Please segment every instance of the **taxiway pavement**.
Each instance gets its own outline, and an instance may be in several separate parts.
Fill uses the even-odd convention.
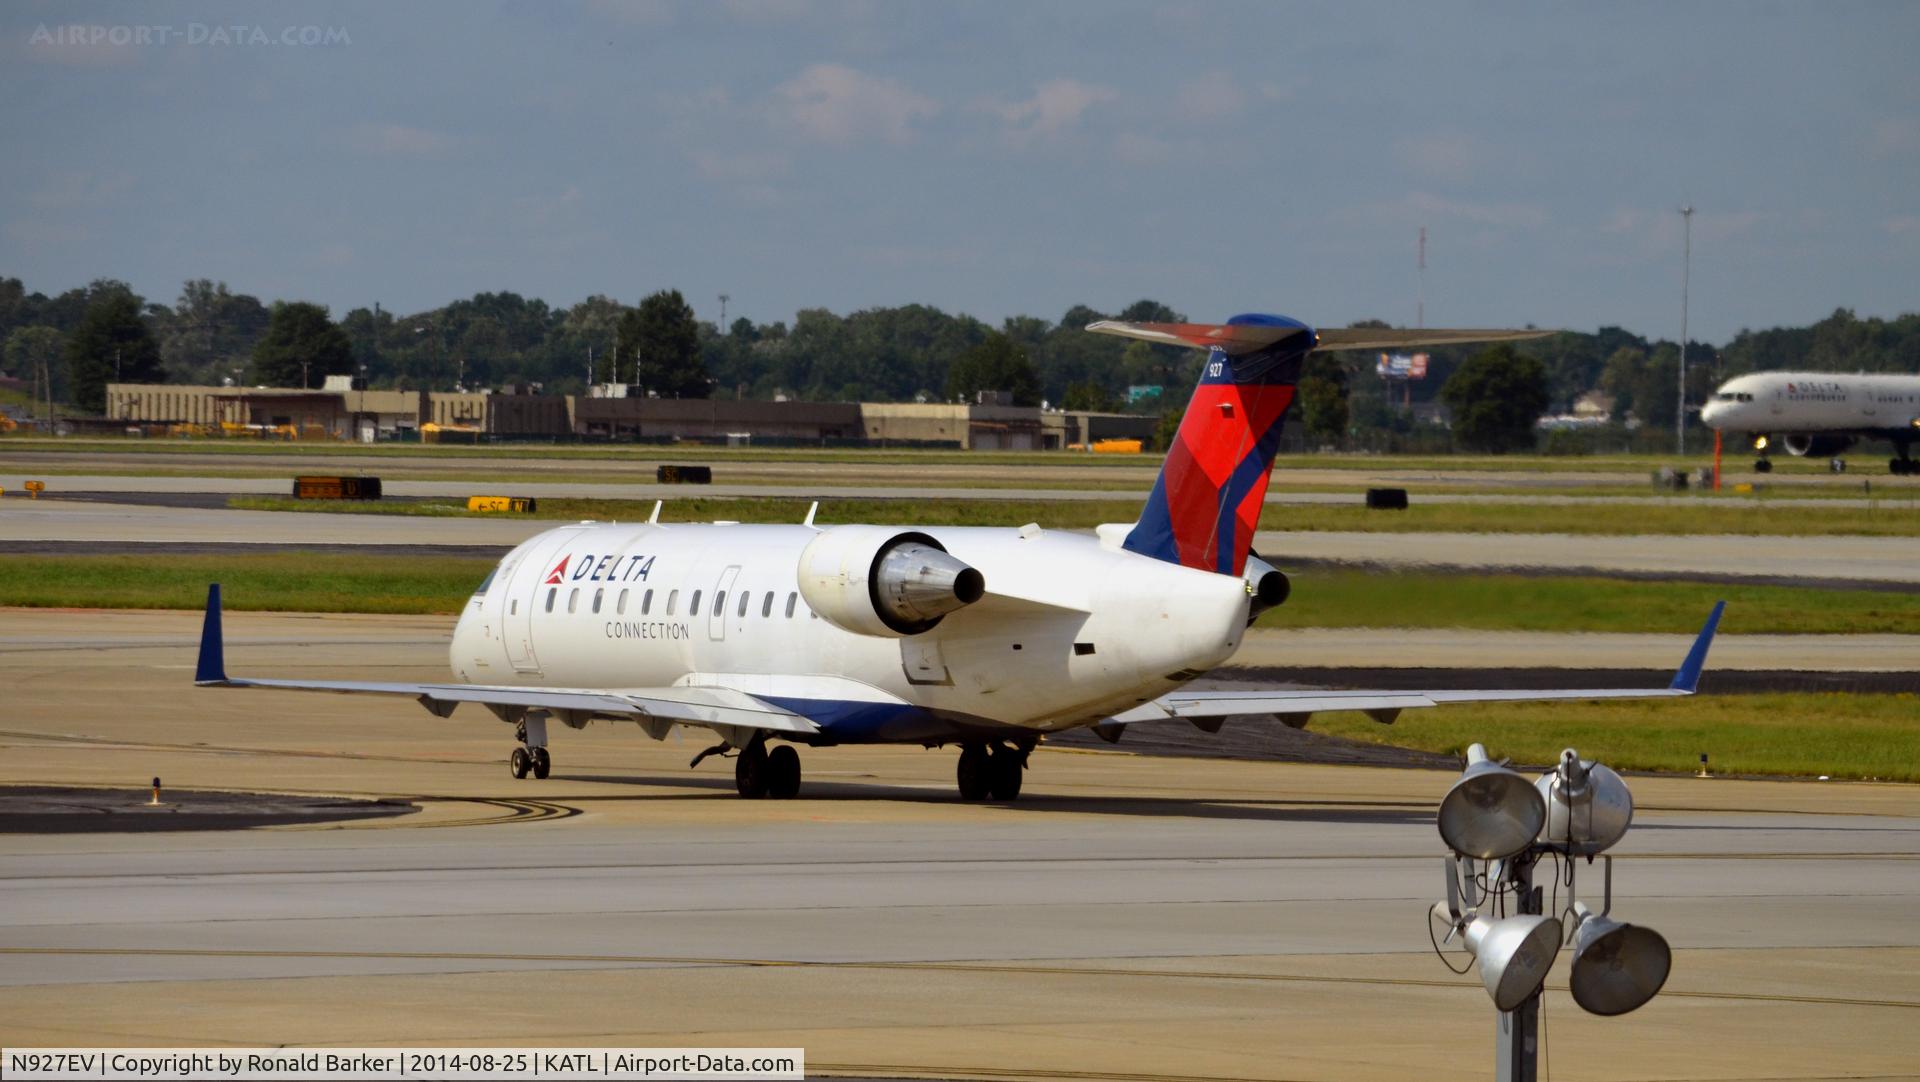
[[[628,725],[556,730],[554,777],[514,782],[502,764],[510,730],[482,713],[436,719],[410,702],[190,687],[193,614],[0,612],[0,680],[9,690],[0,783],[129,785],[160,774],[173,786],[412,798],[424,810],[395,820],[213,834],[0,836],[0,1043],[17,1044],[643,1044],[802,1045],[814,1073],[920,1076],[1231,1079],[1483,1078],[1491,1067],[1491,1005],[1474,979],[1449,974],[1429,950],[1424,913],[1441,884],[1432,808],[1451,778],[1447,772],[1177,759],[1041,748],[1020,803],[966,806],[952,796],[952,751],[853,748],[806,750],[807,797],[790,802],[737,800],[724,762],[686,769],[699,738],[652,743]],[[1549,982],[1547,1035],[1552,1076],[1565,1079],[1902,1077],[1920,1058],[1920,790],[1910,786],[1642,778],[1635,829],[1618,852],[1616,915],[1657,926],[1675,945],[1675,975],[1653,1005],[1616,1020],[1588,1017],[1568,1001],[1563,967]],[[444,620],[229,613],[229,664],[236,671],[437,679]]]
[[[1414,568],[1511,569],[1683,576],[1730,576],[1813,582],[1920,583],[1920,565],[1906,539],[1857,536],[1802,538],[1761,536],[1388,533],[1325,531],[1266,531],[1256,535],[1255,548],[1284,564],[1290,559]],[[502,550],[557,524],[553,520],[430,517],[235,510],[74,501],[9,499],[0,508],[0,541],[15,543],[111,543],[230,544],[241,546],[370,545],[472,546]]]

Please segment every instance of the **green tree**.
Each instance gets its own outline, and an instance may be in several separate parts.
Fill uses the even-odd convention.
[[[66,345],[67,364],[74,405],[91,414],[104,413],[106,384],[114,382],[156,382],[164,378],[158,347],[141,315],[141,300],[129,290],[105,290],[88,306]]]
[[[1034,406],[1040,402],[1039,380],[1027,353],[1002,332],[990,332],[983,342],[960,355],[948,369],[945,391],[948,400],[973,401],[981,391],[1002,391],[1011,393],[1013,405]]]
[[[56,329],[46,326],[24,326],[16,329],[7,336],[4,346],[5,366],[14,376],[30,385],[36,402],[46,398],[47,390],[41,383],[43,377],[52,388],[52,398],[56,401],[64,399],[66,392],[66,375],[64,362],[64,338]]]
[[[327,307],[312,303],[279,301],[273,304],[265,333],[255,345],[252,354],[252,382],[274,386],[316,386],[328,375],[351,374],[354,370],[353,344],[344,331],[330,319]]]
[[[1170,450],[1184,418],[1185,406],[1179,408],[1166,410],[1160,416],[1153,438],[1153,448],[1162,451]]]
[[[1511,345],[1500,344],[1474,354],[1455,371],[1442,388],[1439,397],[1453,412],[1453,432],[1466,449],[1496,453],[1531,449],[1534,444],[1534,425],[1549,403],[1549,381],[1545,366],[1536,358],[1516,353]]]
[[[701,352],[698,327],[692,310],[677,290],[661,290],[643,299],[634,314],[634,382],[660,397],[705,398],[712,392]]]
[[[1120,401],[1107,387],[1096,381],[1088,380],[1069,385],[1061,402],[1061,408],[1068,410],[1081,410],[1099,412],[1116,412],[1120,407]]]
[[[1337,441],[1346,436],[1350,419],[1348,378],[1345,366],[1327,353],[1315,352],[1307,356],[1299,386],[1299,397],[1303,422],[1308,433],[1316,439],[1324,441]]]

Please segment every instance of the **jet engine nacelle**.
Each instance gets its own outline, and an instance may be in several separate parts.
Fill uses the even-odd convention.
[[[1780,442],[1788,453],[1797,457],[1830,457],[1846,451],[1855,442],[1851,437],[1800,433],[1785,435]]]
[[[923,633],[935,627],[946,614],[979,600],[985,591],[982,573],[947,553],[939,542],[926,534],[887,527],[849,525],[825,529],[800,553],[799,588],[808,605],[824,619],[847,631],[881,637],[903,637]]]
[[[1261,614],[1284,603],[1290,595],[1290,581],[1286,575],[1269,564],[1256,554],[1250,553],[1246,561],[1243,576],[1248,588],[1250,599],[1247,621],[1250,626]]]

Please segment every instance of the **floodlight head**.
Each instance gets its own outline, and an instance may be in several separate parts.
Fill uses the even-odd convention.
[[[1621,777],[1606,765],[1580,760],[1572,749],[1564,751],[1558,768],[1540,777],[1536,785],[1544,804],[1544,824],[1537,837],[1541,843],[1566,846],[1572,855],[1594,856],[1616,844],[1630,828],[1633,812],[1632,795]]]
[[[1582,1008],[1597,1015],[1611,1016],[1629,1013],[1652,999],[1664,984],[1671,970],[1671,951],[1665,939],[1651,929],[1593,914],[1584,903],[1576,903],[1575,911],[1580,921],[1576,928],[1570,982],[1573,998]]]
[[[1478,972],[1498,1011],[1509,1012],[1515,1010],[1542,987],[1560,945],[1561,925],[1557,918],[1535,914],[1501,918],[1476,917],[1468,923],[1464,936],[1465,948],[1476,957]]]
[[[1484,747],[1476,742],[1468,750],[1468,766],[1443,799],[1437,817],[1439,832],[1449,848],[1461,855],[1486,860],[1505,858],[1526,849],[1539,835],[1547,819],[1542,794],[1521,775],[1488,760]]]

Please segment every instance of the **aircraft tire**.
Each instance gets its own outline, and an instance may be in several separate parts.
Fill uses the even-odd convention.
[[[991,795],[995,801],[1013,801],[1019,796],[1023,779],[1025,755],[1019,750],[1009,747],[1000,747],[993,752],[990,763]]]
[[[524,779],[532,767],[532,759],[525,747],[516,747],[512,752],[509,759],[510,774],[517,779]]]
[[[546,747],[537,747],[530,750],[532,775],[535,779],[545,779],[549,776],[551,768],[551,755]]]
[[[1755,461],[1754,466],[1754,472],[1763,474],[1770,473],[1772,469],[1771,461],[1763,458]]]
[[[1904,476],[1911,475],[1913,471],[1913,461],[1909,459],[1895,458],[1890,460],[1889,465],[1890,473],[1897,476]]]
[[[975,801],[986,799],[992,793],[993,761],[985,745],[976,742],[963,745],[957,768],[957,779],[960,796],[964,800]]]
[[[801,785],[802,773],[800,757],[792,746],[783,744],[773,749],[767,756],[766,770],[767,776],[767,796],[776,799],[792,799],[798,795]]]
[[[758,799],[765,797],[768,791],[768,756],[762,743],[757,740],[741,750],[735,761],[735,776],[737,793],[743,798]]]

